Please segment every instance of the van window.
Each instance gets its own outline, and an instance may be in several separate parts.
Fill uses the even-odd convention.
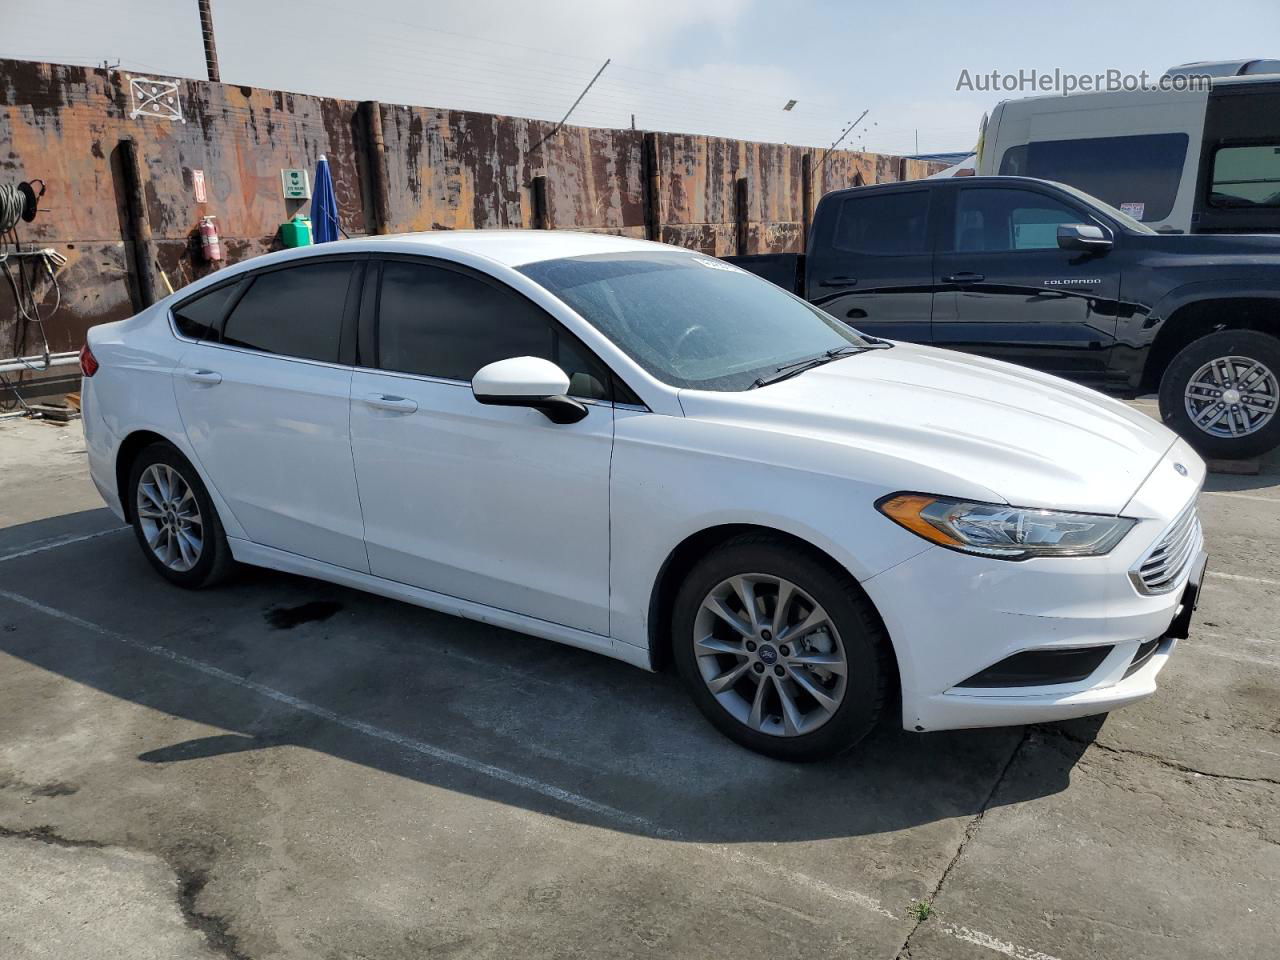
[[[841,202],[832,245],[841,251],[886,255],[906,255],[928,253],[927,219],[930,195],[925,189],[916,191],[884,193],[850,197]]]
[[[1140,221],[1158,221],[1167,217],[1173,209],[1186,157],[1189,139],[1185,133],[1173,133],[1034,142],[1009,148],[1001,158],[1000,175],[1027,176],[1069,184],[1110,204]]]
[[[1273,207],[1280,206],[1280,144],[1273,144],[1225,147],[1216,150],[1214,160],[1209,202],[1211,206],[1237,208],[1264,206]]]

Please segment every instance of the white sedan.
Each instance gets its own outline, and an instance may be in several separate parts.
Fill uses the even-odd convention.
[[[141,549],[160,575],[183,587],[209,587],[241,562],[318,578],[603,653],[650,671],[674,664],[699,708],[724,733],[752,749],[791,760],[819,757],[853,745],[891,704],[912,731],[1015,724],[1101,713],[1149,696],[1178,638],[1186,636],[1205,561],[1195,503],[1205,465],[1169,430],[1102,395],[1034,371],[950,352],[868,338],[777,287],[711,257],[632,239],[566,232],[482,231],[367,238],[272,254],[213,273],[128,320],[93,327],[82,356],[84,421],[93,479],[112,510],[134,526]]]

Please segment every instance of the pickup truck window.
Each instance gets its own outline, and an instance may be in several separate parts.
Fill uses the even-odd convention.
[[[572,308],[656,379],[673,386],[719,391],[747,390],[760,377],[775,373],[778,367],[818,357],[847,346],[866,346],[867,341],[831,316],[774,285],[712,257],[686,253],[646,252],[590,255],[531,263],[517,269]]]
[[[1212,184],[1210,190],[1210,205],[1215,207],[1242,208],[1262,206],[1280,206],[1280,143],[1260,145],[1221,147],[1214,154]]]
[[[928,190],[884,193],[850,197],[841,202],[832,243],[836,249],[847,252],[887,255],[908,255],[928,252],[927,218],[929,203]]]
[[[957,200],[953,243],[951,249],[960,252],[1000,252],[1057,248],[1057,227],[1062,224],[1078,223],[1085,219],[1082,213],[1045,195],[1028,190],[1001,188],[969,188],[961,190]]]
[[[1000,175],[1032,177],[1069,184],[1134,215],[1139,221],[1159,221],[1167,217],[1173,209],[1187,153],[1188,137],[1184,132],[1035,142],[1011,147],[1001,157]]]

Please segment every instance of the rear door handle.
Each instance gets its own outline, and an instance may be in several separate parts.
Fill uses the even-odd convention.
[[[222,382],[222,375],[218,372],[206,369],[189,369],[181,371],[183,377],[190,381],[203,384],[214,385],[218,384]]]
[[[406,414],[415,412],[418,408],[417,402],[411,399],[395,395],[379,394],[370,394],[365,399],[366,404],[377,409]]]
[[[858,282],[856,278],[844,276],[835,276],[819,281],[819,286],[826,287],[841,287],[856,286]]]
[[[986,280],[984,275],[972,272],[961,272],[953,274],[947,275],[942,278],[943,282],[948,284],[965,283],[978,283]]]

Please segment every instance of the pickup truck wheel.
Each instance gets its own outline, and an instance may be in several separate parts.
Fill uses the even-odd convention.
[[[1191,343],[1175,356],[1161,379],[1159,403],[1163,421],[1205,456],[1228,459],[1259,456],[1280,444],[1280,339],[1254,330],[1227,330],[1210,334]]]

